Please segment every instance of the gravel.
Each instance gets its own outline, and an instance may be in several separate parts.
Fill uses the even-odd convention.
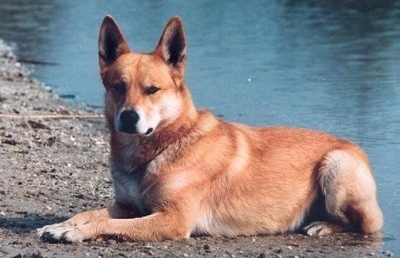
[[[48,87],[29,77],[26,67],[17,61],[10,48],[0,40],[0,235],[0,257],[166,257],[338,257],[393,257],[393,253],[387,250],[382,250],[381,243],[369,237],[355,234],[336,234],[324,237],[312,237],[296,234],[227,238],[223,237],[197,237],[181,241],[167,241],[155,243],[127,242],[120,242],[113,240],[97,240],[77,244],[49,243],[42,241],[36,234],[36,228],[64,220],[83,210],[96,209],[111,205],[113,198],[112,182],[109,175],[108,160],[109,151],[107,131],[104,120],[100,114],[90,108],[63,100]]]

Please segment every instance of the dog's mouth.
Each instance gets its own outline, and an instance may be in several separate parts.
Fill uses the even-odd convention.
[[[149,127],[145,133],[140,133],[135,126],[127,127],[122,126],[122,127],[117,128],[117,130],[118,132],[127,134],[136,135],[149,136],[154,132],[154,129]]]
[[[152,128],[150,128],[146,131],[145,136],[149,136],[153,133],[154,129]]]

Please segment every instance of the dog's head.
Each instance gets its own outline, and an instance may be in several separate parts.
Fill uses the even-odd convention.
[[[184,106],[191,99],[183,79],[186,60],[186,42],[182,22],[178,17],[171,18],[164,30],[157,46],[152,53],[136,53],[131,51],[120,29],[112,17],[106,15],[101,26],[98,44],[99,50],[99,62],[102,80],[106,90],[105,105],[105,112],[109,126],[117,132],[145,136],[149,136],[159,129],[177,120],[185,110]]]

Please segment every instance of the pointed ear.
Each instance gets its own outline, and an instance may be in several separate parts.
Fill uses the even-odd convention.
[[[162,35],[156,48],[155,53],[159,54],[166,62],[166,63],[175,68],[182,69],[184,68],[186,59],[186,40],[182,22],[179,17],[175,16],[170,19],[165,28]]]
[[[98,41],[99,55],[99,60],[100,66],[109,65],[113,63],[119,56],[130,51],[126,41],[114,19],[110,16],[106,16],[103,20],[101,25],[99,37]]]

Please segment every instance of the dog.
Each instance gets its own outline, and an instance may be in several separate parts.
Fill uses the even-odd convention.
[[[287,127],[269,127],[253,128],[245,125],[223,121],[206,110],[196,109],[184,80],[187,44],[182,21],[179,17],[172,17],[167,24],[154,51],[150,53],[140,53],[132,52],[115,20],[110,16],[106,16],[102,23],[98,42],[100,74],[105,88],[105,115],[110,134],[110,164],[115,193],[115,200],[111,208],[80,213],[65,221],[38,229],[38,234],[41,238],[59,241],[76,242],[93,239],[114,237],[130,241],[155,241],[183,239],[195,235],[228,236],[270,234],[301,231],[309,235],[323,235],[338,232],[357,232],[363,234],[377,234],[382,230],[383,216],[376,197],[376,186],[367,157],[361,148],[349,141],[313,130]]]

